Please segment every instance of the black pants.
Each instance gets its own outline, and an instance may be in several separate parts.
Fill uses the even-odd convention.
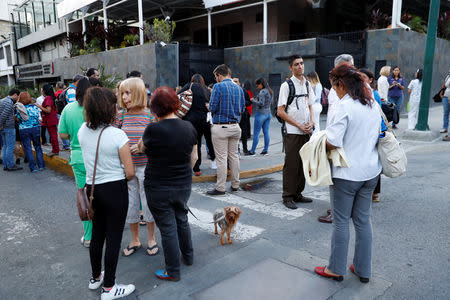
[[[190,227],[188,221],[187,212],[188,214],[187,204],[191,191],[191,185],[180,188],[166,188],[156,189],[146,186],[145,189],[148,205],[151,212],[160,231],[165,260],[166,270],[169,276],[176,278],[180,278],[180,250],[186,262],[193,263],[193,250]]]
[[[94,190],[94,198],[93,203],[94,213],[92,235],[90,247],[89,251],[92,271],[92,276],[96,278],[101,275],[103,245],[106,239],[106,245],[104,262],[105,266],[104,283],[104,287],[112,287],[115,283],[115,275],[121,244],[123,231],[128,209],[128,190],[126,180],[121,180],[100,184],[96,184]],[[90,195],[91,186],[87,184],[87,194]]]
[[[211,128],[209,123],[205,121],[190,121],[193,125],[197,132],[197,143],[198,159],[195,164],[192,171],[196,172],[200,171],[200,167],[202,160],[201,150],[202,140],[202,136],[204,135],[207,146],[209,150],[209,154],[211,158],[211,160],[215,160],[215,154],[214,149],[211,138]]]
[[[43,126],[41,126],[41,140],[42,144],[46,144],[47,143],[46,134],[47,127]]]
[[[293,199],[300,196],[304,189],[305,185],[305,179],[303,171],[303,166],[301,158],[299,152],[301,148],[305,143],[309,141],[310,135],[286,134],[284,138],[285,146],[285,160],[283,168],[283,193],[282,195],[283,199],[288,199],[295,200]]]
[[[379,194],[381,190],[381,174],[378,178],[377,184],[374,191],[375,194]]]

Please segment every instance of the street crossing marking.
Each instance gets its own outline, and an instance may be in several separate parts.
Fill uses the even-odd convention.
[[[267,205],[267,204],[257,202],[234,194],[228,193],[223,196],[215,196],[217,197],[206,195],[207,189],[203,189],[199,187],[193,187],[193,191],[197,193],[202,194],[213,199],[236,205],[243,207],[262,213],[271,215],[275,217],[287,220],[293,220],[302,216],[312,211],[311,209],[302,208],[300,207],[294,210],[289,209],[284,206],[281,201],[271,204]]]
[[[190,209],[193,213],[199,220],[196,219],[189,214],[189,223],[195,226],[200,228],[202,230],[214,235],[214,229],[213,218],[213,214],[211,212],[190,207]],[[241,218],[236,225],[234,231],[231,235],[232,241],[236,240],[241,242],[252,239],[261,234],[265,229],[258,227],[244,224],[240,222]],[[220,234],[220,228],[218,228],[219,232]]]

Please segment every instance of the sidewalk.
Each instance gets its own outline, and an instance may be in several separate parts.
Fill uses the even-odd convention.
[[[240,178],[249,178],[281,171],[283,167],[284,157],[282,150],[281,124],[273,116],[270,126],[270,144],[268,154],[263,156],[259,154],[262,150],[264,145],[264,138],[261,130],[258,146],[255,152],[256,156],[247,156],[241,155],[240,160]],[[415,147],[429,145],[441,141],[443,136],[439,131],[442,127],[442,106],[429,108],[429,123],[430,130],[427,137],[431,136],[433,137],[430,141],[426,141],[423,137],[423,132],[420,132],[407,130],[407,114],[402,115],[397,129],[394,130],[406,151]],[[51,152],[51,146],[43,146],[44,155],[44,159],[46,166],[57,171],[73,177],[72,167],[69,164],[70,151],[61,151],[59,156],[49,157],[44,153]],[[202,155],[201,176],[193,176],[193,182],[216,182],[216,170],[211,169],[211,162],[208,158],[204,144],[202,146]],[[326,115],[321,115],[321,129],[325,128],[326,120]],[[252,145],[252,139],[248,139],[248,148],[250,149]],[[253,116],[251,119],[252,129],[254,121]],[[242,146],[240,142],[240,148],[242,152]]]

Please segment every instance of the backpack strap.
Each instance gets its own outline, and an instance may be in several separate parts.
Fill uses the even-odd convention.
[[[287,83],[289,88],[289,93],[285,109],[286,114],[289,106],[293,101],[295,97],[295,87],[293,81],[290,79],[286,80]]]

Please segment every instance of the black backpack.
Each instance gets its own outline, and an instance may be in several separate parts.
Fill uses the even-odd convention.
[[[66,95],[66,93],[69,88],[65,88],[58,96],[55,101],[56,111],[59,114],[61,114],[64,108],[67,104]]]
[[[288,84],[289,90],[289,94],[285,108],[285,112],[287,113],[288,108],[295,98],[304,97],[308,97],[309,94],[305,94],[295,95],[295,88],[294,84],[291,79],[286,80],[286,81]],[[275,116],[280,123],[284,125],[285,121],[280,117],[278,115],[276,110],[275,112]],[[308,80],[304,79],[306,80],[306,85],[307,93],[309,93],[309,84]]]

